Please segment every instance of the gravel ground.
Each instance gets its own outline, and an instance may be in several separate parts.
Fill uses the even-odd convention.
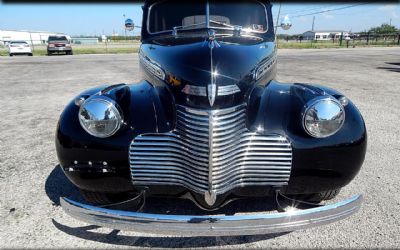
[[[395,248],[400,246],[400,177],[398,169],[400,159],[400,80],[400,48],[367,48],[363,49],[295,50],[280,50],[278,80],[285,82],[302,82],[319,83],[338,89],[355,102],[364,116],[369,134],[368,152],[362,170],[353,182],[343,189],[337,200],[359,193],[365,194],[365,201],[360,211],[348,219],[325,226],[291,233],[240,237],[165,237],[114,230],[88,225],[71,218],[63,212],[58,202],[60,195],[81,199],[79,194],[58,168],[54,145],[54,133],[59,114],[70,99],[85,89],[106,83],[134,82],[139,80],[137,55],[89,55],[46,57],[0,57],[0,191],[0,248],[20,247],[51,248],[57,247],[70,248],[74,247],[95,248],[128,247],[209,247],[213,248],[238,247],[329,248]],[[157,206],[175,207],[173,202],[156,202],[152,210],[163,210]],[[234,206],[251,206],[251,203],[239,203]],[[192,204],[185,204],[181,207],[191,209]]]

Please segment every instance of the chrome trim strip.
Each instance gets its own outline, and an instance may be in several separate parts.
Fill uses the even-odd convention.
[[[139,56],[140,62],[142,62],[142,65],[152,74],[162,80],[165,80],[165,73],[161,66],[157,63],[149,58],[140,53]]]
[[[213,42],[215,41],[210,41],[209,45],[210,51],[210,70],[211,74],[210,75],[211,77],[210,82],[207,86],[207,95],[209,102],[210,106],[212,107],[215,101],[215,100],[217,93],[217,86],[216,82],[218,73],[215,67],[214,68],[213,57],[213,52],[214,46]]]
[[[203,96],[207,96],[207,94],[206,87],[187,84],[186,84],[184,88],[183,87],[182,92],[188,95]],[[240,92],[240,90],[238,86],[234,84],[233,85],[219,86],[218,87],[216,92],[214,89],[214,93],[216,93],[216,96],[221,96],[232,95],[236,93]],[[211,80],[212,84],[215,83],[215,80]],[[210,92],[212,90],[209,90],[209,94]]]
[[[206,89],[205,87],[201,86],[191,85],[187,84],[182,90],[182,92],[188,95],[203,96],[207,96]]]
[[[221,86],[218,87],[217,97],[218,96],[222,96],[236,94],[234,93],[240,92],[240,90],[238,86],[234,84],[233,85]]]
[[[282,232],[288,232],[328,224],[345,218],[353,214],[359,210],[363,199],[361,195],[357,195],[347,199],[333,204],[302,210],[298,210],[280,213],[266,213],[235,215],[207,215],[203,216],[189,215],[174,215],[142,213],[108,209],[84,204],[65,198],[60,198],[60,203],[64,211],[72,217],[88,223],[113,229],[124,230],[155,234],[187,236],[232,236],[247,235],[266,234]]]
[[[206,27],[207,29],[210,28],[210,14],[209,1],[207,1],[206,4]]]
[[[254,74],[255,81],[256,80],[258,80],[264,76],[272,67],[276,62],[277,60],[277,54],[275,53],[270,59],[263,63],[258,67],[257,68]]]
[[[214,139],[213,135],[214,125],[213,127],[214,120],[214,116],[213,112],[212,112],[209,117],[209,158],[208,165],[209,163],[208,169],[209,173],[208,174],[208,191],[205,192],[205,200],[208,205],[211,206],[215,203],[216,199],[216,193],[214,192],[213,173],[213,137]]]

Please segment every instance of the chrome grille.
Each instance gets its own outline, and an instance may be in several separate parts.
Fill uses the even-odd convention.
[[[130,148],[130,161],[132,182],[136,185],[180,185],[200,193],[211,192],[215,194],[223,193],[237,187],[255,185],[271,185],[278,186],[287,185],[290,175],[292,159],[291,145],[285,137],[280,135],[263,135],[247,130],[245,122],[245,105],[221,110],[199,110],[177,105],[177,122],[176,129],[168,133],[143,134],[136,137],[132,142]]]

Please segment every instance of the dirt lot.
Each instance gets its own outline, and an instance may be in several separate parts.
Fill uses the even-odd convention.
[[[231,247],[340,248],[374,248],[378,247],[393,248],[400,246],[400,177],[399,173],[400,151],[400,48],[366,48],[362,49],[298,50],[280,50],[279,55],[279,71],[278,80],[285,82],[302,82],[321,83],[339,90],[355,102],[364,116],[369,134],[368,150],[364,166],[355,180],[342,191],[337,200],[359,193],[366,195],[361,211],[344,221],[317,228],[289,233],[240,237],[165,237],[99,228],[75,220],[64,214],[58,203],[59,196],[67,196],[80,200],[80,195],[64,176],[58,167],[54,146],[54,132],[59,115],[69,100],[84,89],[106,83],[134,82],[139,80],[137,54],[115,55],[87,55],[48,57],[4,57],[0,58],[0,203],[0,248],[17,247],[51,248],[58,247],[68,248],[77,247],[92,248],[129,247],[211,247],[218,248]],[[163,206],[175,207],[173,203],[157,203]],[[183,205],[191,209],[191,204]]]

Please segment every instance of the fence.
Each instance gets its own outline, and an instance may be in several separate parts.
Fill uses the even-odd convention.
[[[400,45],[400,33],[382,34],[378,34],[367,32],[361,33],[353,33],[348,36],[341,35],[336,38],[332,37],[324,40],[320,39],[308,40],[303,39],[302,35],[291,35],[293,36],[285,35],[279,35],[278,37],[282,42],[291,43],[310,43],[317,47],[320,46],[330,47],[353,46],[361,46],[394,45]]]

